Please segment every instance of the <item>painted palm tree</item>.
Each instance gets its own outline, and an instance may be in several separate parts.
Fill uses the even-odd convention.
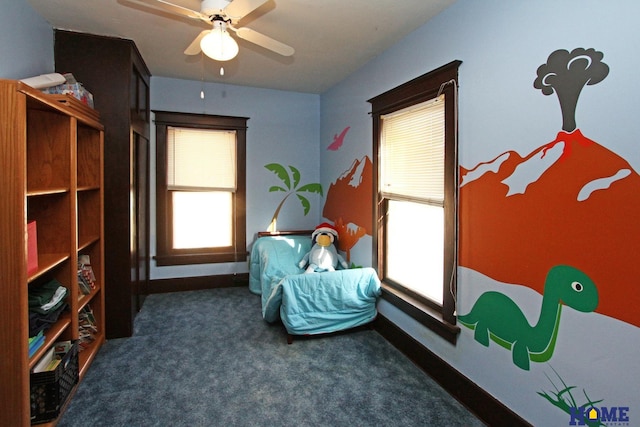
[[[276,163],[265,164],[265,168],[274,173],[280,178],[283,184],[282,186],[275,185],[269,188],[269,192],[285,192],[286,194],[275,210],[273,217],[267,231],[273,232],[277,230],[277,218],[284,203],[292,194],[296,195],[303,208],[305,217],[308,213],[311,206],[310,202],[304,195],[300,194],[305,192],[310,193],[316,193],[323,196],[323,190],[321,184],[317,183],[306,184],[298,187],[301,175],[299,170],[289,164],[288,169],[281,165]]]

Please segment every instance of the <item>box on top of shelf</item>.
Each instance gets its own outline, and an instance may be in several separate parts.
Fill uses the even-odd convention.
[[[82,83],[77,82],[74,76],[70,73],[63,74],[66,80],[66,83],[42,89],[43,93],[54,94],[70,94],[85,104],[92,108],[94,107],[93,95],[85,89]]]

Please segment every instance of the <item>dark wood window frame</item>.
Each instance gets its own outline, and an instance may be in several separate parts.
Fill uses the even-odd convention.
[[[246,131],[248,118],[162,111],[154,111],[155,115],[156,137],[156,217],[157,239],[157,253],[154,258],[158,266],[247,261],[246,242]],[[234,222],[233,229],[233,242],[231,247],[187,249],[173,249],[171,244],[172,222],[171,213],[172,209],[169,191],[167,187],[167,130],[169,126],[174,127],[219,130],[235,130],[237,147],[236,158],[237,187],[233,201]]]
[[[460,329],[456,324],[455,305],[456,276],[457,258],[456,254],[457,222],[457,148],[457,99],[458,71],[461,61],[454,61],[368,100],[372,107],[373,129],[374,176],[373,183],[376,196],[374,207],[374,222],[376,226],[373,238],[373,258],[381,278],[383,290],[382,298],[398,308],[451,343],[455,345]],[[379,220],[386,211],[387,201],[380,193],[378,184],[381,126],[381,116],[433,99],[440,94],[445,94],[445,197],[444,210],[445,222],[443,302],[442,306],[386,278],[384,259],[385,237],[384,221]]]

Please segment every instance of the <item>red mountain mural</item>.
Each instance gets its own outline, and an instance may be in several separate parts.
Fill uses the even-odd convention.
[[[637,288],[640,275],[640,225],[640,177],[624,159],[583,135],[578,128],[570,133],[561,131],[555,140],[523,158],[511,150],[489,162],[480,164],[471,170],[461,168],[460,209],[460,265],[470,268],[502,282],[526,285],[542,294],[547,272],[555,265],[566,264],[584,271],[596,283],[600,297],[597,312],[640,327],[640,293]]]
[[[327,192],[325,204],[323,210],[323,216],[333,221],[339,233],[339,249],[347,252],[347,261],[350,260],[350,250],[363,235],[372,233],[372,210],[373,188],[373,166],[371,160],[366,156],[359,160],[355,160],[349,169],[342,174],[335,182],[331,184]]]

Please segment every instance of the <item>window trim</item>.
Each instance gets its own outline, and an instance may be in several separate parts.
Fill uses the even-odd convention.
[[[200,114],[159,111],[154,111],[156,131],[156,209],[157,253],[154,258],[158,266],[180,265],[247,261],[246,243],[246,131],[248,118]],[[172,249],[170,244],[171,220],[169,193],[167,186],[166,169],[167,130],[168,126],[188,128],[219,130],[236,130],[237,146],[236,160],[237,166],[237,187],[234,199],[234,213],[235,217],[233,235],[234,244],[230,247],[218,248]]]
[[[451,343],[455,345],[460,329],[456,324],[455,303],[455,296],[449,292],[449,286],[445,285],[453,275],[452,289],[455,295],[457,276],[457,241],[457,179],[445,179],[445,240],[443,298],[442,307],[387,279],[383,261],[385,242],[383,222],[379,220],[381,213],[386,211],[385,200],[380,193],[379,184],[381,116],[434,98],[440,93],[445,94],[445,100],[455,100],[458,81],[458,70],[462,61],[456,60],[368,100],[372,107],[373,129],[374,176],[373,181],[375,200],[373,211],[375,228],[373,235],[373,259],[382,280],[382,298],[398,308]],[[445,175],[450,176],[457,176],[458,161],[456,143],[458,129],[457,116],[457,102],[445,102]],[[454,80],[455,85],[446,83]]]

